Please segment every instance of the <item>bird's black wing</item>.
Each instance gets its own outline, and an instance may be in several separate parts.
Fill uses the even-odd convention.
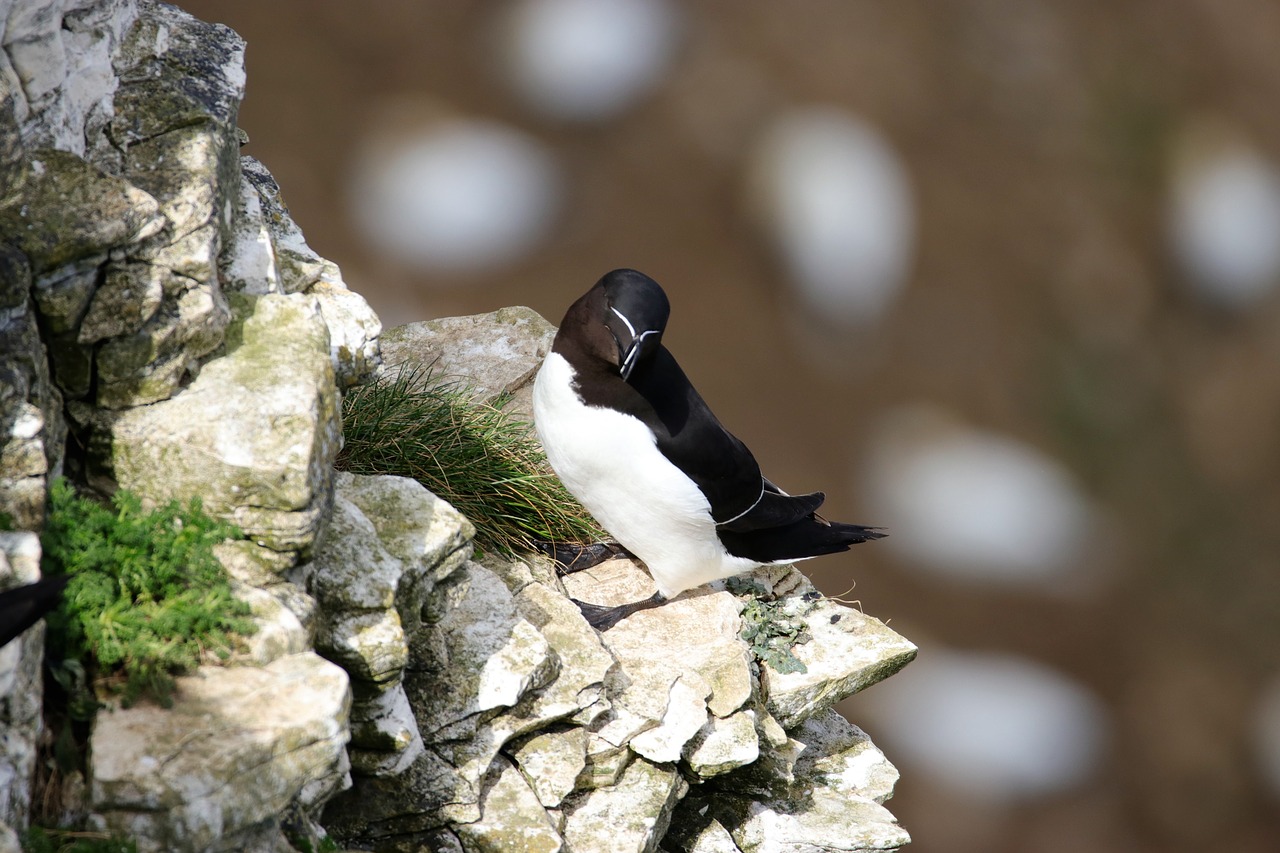
[[[644,420],[655,433],[659,451],[692,479],[710,503],[712,516],[717,523],[743,529],[789,523],[812,512],[822,501],[821,494],[794,498],[784,495],[763,477],[751,450],[721,424],[665,347],[660,347],[657,352],[632,374],[629,385],[637,391],[647,405],[632,413]]]
[[[31,584],[0,592],[0,648],[25,631],[49,611],[56,608],[70,576],[64,575],[43,579]]]

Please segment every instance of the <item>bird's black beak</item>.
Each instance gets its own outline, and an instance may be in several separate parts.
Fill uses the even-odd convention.
[[[662,328],[639,328],[616,308],[610,308],[611,316],[607,322],[618,346],[619,372],[624,381],[629,379],[636,366],[646,360],[661,344]]]

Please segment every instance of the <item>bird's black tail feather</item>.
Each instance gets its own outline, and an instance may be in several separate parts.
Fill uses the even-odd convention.
[[[880,528],[861,525],[826,521],[813,514],[792,523],[779,527],[740,532],[721,530],[718,536],[730,554],[763,563],[781,562],[819,556],[848,550],[852,545],[881,538],[887,535]]]

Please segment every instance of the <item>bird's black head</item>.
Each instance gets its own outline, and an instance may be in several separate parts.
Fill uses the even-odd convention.
[[[590,359],[628,380],[636,368],[658,351],[669,313],[669,302],[661,287],[649,277],[634,270],[620,269],[608,273],[570,307],[561,324],[555,346],[558,351],[578,353],[577,357]]]
[[[667,296],[657,282],[640,272],[629,269],[621,269],[606,273],[595,286],[603,289],[607,308],[604,322],[612,334],[617,346],[619,372],[624,380],[628,379],[635,368],[658,350],[670,312],[670,306]]]

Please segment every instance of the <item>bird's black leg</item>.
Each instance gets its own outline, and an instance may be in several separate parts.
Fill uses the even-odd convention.
[[[537,548],[556,562],[561,574],[569,574],[591,568],[610,559],[618,557],[632,557],[630,553],[618,543],[604,542],[587,545],[580,545],[568,543],[539,542],[535,543]]]
[[[597,630],[603,632],[611,628],[623,619],[636,612],[665,604],[668,599],[659,592],[655,592],[651,597],[640,601],[611,607],[596,605],[571,599],[579,608],[588,622]]]

